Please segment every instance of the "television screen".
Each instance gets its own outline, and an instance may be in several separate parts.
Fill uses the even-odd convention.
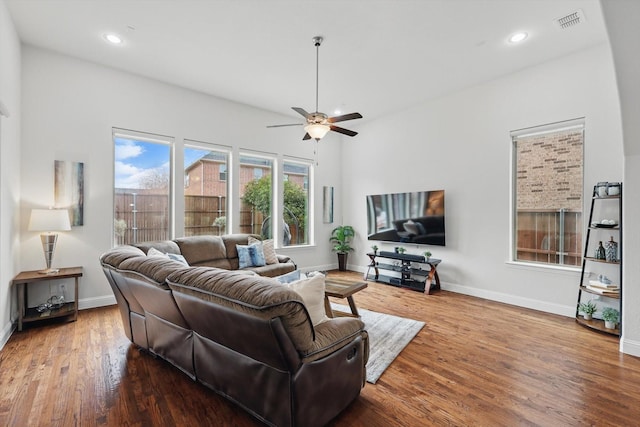
[[[372,195],[367,196],[368,239],[372,240],[445,246],[445,214],[444,189],[434,191],[428,191]]]

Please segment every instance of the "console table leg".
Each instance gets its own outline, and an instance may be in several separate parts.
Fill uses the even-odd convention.
[[[435,283],[434,290],[440,290],[440,280],[437,272],[435,266],[431,266],[431,268],[428,276],[425,282],[425,292],[426,294],[430,294],[432,281],[435,279]]]

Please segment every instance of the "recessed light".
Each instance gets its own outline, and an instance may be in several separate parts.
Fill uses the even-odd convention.
[[[512,34],[508,39],[510,43],[518,43],[523,41],[528,38],[528,34],[525,32],[519,32]]]
[[[103,34],[103,38],[107,41],[111,43],[111,44],[118,45],[122,44],[123,42],[122,38],[115,34],[111,33]]]

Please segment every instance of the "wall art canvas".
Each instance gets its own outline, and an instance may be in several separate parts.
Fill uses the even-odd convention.
[[[323,223],[333,223],[333,206],[334,188],[330,186],[323,186]]]
[[[55,196],[55,206],[58,208],[65,208],[69,210],[70,216],[71,226],[82,226],[84,214],[84,163],[80,162],[62,161],[56,159],[54,168],[55,172],[55,186],[54,190]]]

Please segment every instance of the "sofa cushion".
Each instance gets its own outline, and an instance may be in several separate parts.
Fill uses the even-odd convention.
[[[102,255],[100,259],[103,264],[109,265],[113,267],[118,268],[121,263],[126,260],[130,258],[145,256],[145,252],[138,248],[132,246],[126,245],[128,246],[121,246],[113,249],[106,253]]]
[[[314,327],[325,321],[329,320],[326,314],[324,302],[325,298],[325,276],[322,274],[317,274],[312,277],[299,279],[283,285],[297,292],[302,298],[311,320]]]
[[[258,242],[250,245],[236,245],[236,249],[238,253],[239,269],[243,269],[248,267],[261,266],[267,265],[266,264],[261,242]]]
[[[220,236],[214,236],[206,235],[204,236],[194,236],[175,239],[175,241],[179,248],[181,253],[185,258],[189,265],[195,265],[214,260],[226,259],[228,254]]]
[[[252,243],[262,242],[263,248],[266,264],[277,264],[279,261],[276,252],[275,253],[274,240],[272,239],[260,240],[252,236],[248,236],[248,244],[254,244]]]
[[[274,277],[279,276],[292,271],[296,269],[296,265],[291,262],[281,262],[277,264],[268,264],[263,266],[255,267],[249,267],[245,270],[250,270],[256,273],[261,276],[270,277]],[[241,269],[237,271],[242,271]]]
[[[257,276],[251,276],[230,271],[200,267],[192,267],[175,271],[166,279],[172,291],[184,293],[227,307],[257,316],[263,319],[281,318],[284,327],[295,346],[301,353],[305,354],[313,350],[314,330],[301,296],[273,279]]]
[[[249,244],[248,239],[250,236],[256,239],[260,240],[260,235],[250,234],[238,233],[236,234],[229,234],[221,236],[221,237],[226,248],[227,257],[231,260],[238,257],[236,245],[245,245]]]
[[[167,289],[166,280],[167,276],[176,271],[182,269],[187,269],[190,267],[185,267],[183,263],[168,258],[157,256],[138,256],[140,257],[131,258],[124,261],[119,265],[119,270],[131,271],[146,277],[162,287]]]
[[[170,253],[181,254],[180,249],[174,241],[170,240],[161,240],[157,241],[153,241],[137,243],[132,245],[142,250],[146,255],[151,247],[163,253]]]

